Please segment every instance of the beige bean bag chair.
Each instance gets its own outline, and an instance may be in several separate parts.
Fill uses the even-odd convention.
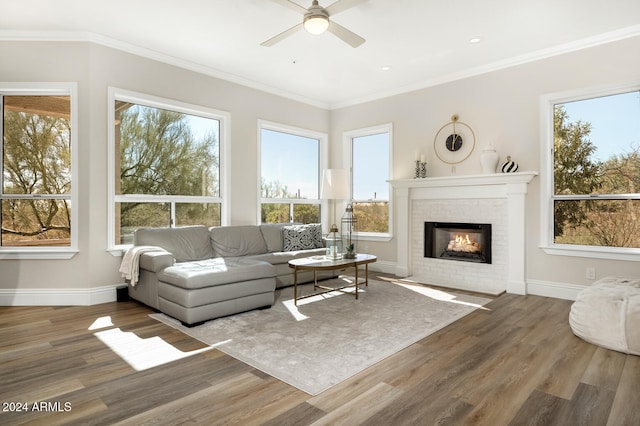
[[[640,355],[640,278],[613,276],[598,280],[591,286],[581,291],[572,306],[569,317],[569,322],[574,334],[588,342],[610,349],[630,354]]]

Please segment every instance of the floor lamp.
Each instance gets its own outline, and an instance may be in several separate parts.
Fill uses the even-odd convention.
[[[336,239],[340,235],[336,223],[336,208],[338,200],[345,200],[350,198],[349,173],[349,169],[325,169],[323,172],[323,177],[321,189],[321,199],[333,200],[333,211],[332,224],[329,229],[329,235],[333,235]],[[335,245],[331,257],[336,259],[342,256],[342,242],[340,238],[339,245]]]

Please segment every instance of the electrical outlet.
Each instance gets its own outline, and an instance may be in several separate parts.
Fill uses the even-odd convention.
[[[596,278],[596,271],[594,267],[590,267],[586,269],[586,278],[588,279],[595,280]]]

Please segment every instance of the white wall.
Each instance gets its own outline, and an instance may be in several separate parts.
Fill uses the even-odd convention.
[[[459,115],[459,120],[470,125],[476,133],[477,145],[470,158],[456,167],[456,175],[481,174],[479,158],[482,147],[490,143],[495,146],[503,161],[508,154],[519,163],[521,171],[540,171],[540,125],[539,108],[541,95],[585,87],[640,80],[640,38],[630,39],[546,59],[376,101],[332,111],[332,142],[339,143],[342,132],[389,122],[394,123],[394,179],[413,177],[415,151],[426,153],[428,165],[428,176],[444,176],[452,174],[451,166],[438,160],[433,149],[434,138],[439,129],[450,120],[453,114]],[[530,292],[550,294],[560,287],[558,296],[564,297],[578,286],[588,285],[593,281],[585,279],[585,268],[595,266],[598,278],[611,274],[640,275],[640,262],[618,261],[546,255],[539,247],[540,222],[540,179],[536,178],[530,185],[527,198],[526,275]],[[381,258],[390,262],[395,261],[395,241],[388,243],[369,243],[369,250],[375,252]]]
[[[257,119],[263,119],[330,134],[330,164],[341,164],[342,131],[394,122],[394,178],[412,177],[414,151],[423,151],[427,156],[430,177],[451,174],[450,167],[439,162],[433,154],[433,138],[440,127],[455,113],[476,132],[478,145],[470,158],[455,169],[457,174],[480,174],[479,156],[482,145],[493,143],[503,158],[508,154],[520,163],[521,170],[540,170],[539,101],[543,94],[596,85],[640,79],[640,38],[634,38],[555,57],[360,105],[329,111],[105,47],[88,43],[0,42],[0,81],[76,81],[79,93],[80,188],[76,213],[79,217],[79,253],[71,260],[0,260],[0,302],[6,305],[14,294],[26,295],[28,299],[74,303],[102,301],[113,296],[112,287],[122,281],[117,272],[120,260],[107,252],[107,86],[113,86],[231,112],[231,224],[254,224],[257,205]],[[639,274],[640,263],[551,256],[539,249],[539,178],[530,185],[527,203],[527,280],[532,288],[590,284],[585,278],[585,267],[594,266],[599,277],[610,274]],[[382,263],[389,265],[395,262],[395,242],[365,242],[364,249],[377,254]]]
[[[69,81],[78,83],[79,109],[79,193],[74,212],[79,218],[79,253],[69,260],[0,260],[0,304],[72,304],[98,302],[115,298],[114,286],[122,282],[118,272],[120,260],[107,252],[107,212],[110,207],[107,202],[107,87],[112,86],[226,111],[231,114],[231,224],[254,224],[256,219],[257,199],[257,120],[262,119],[325,133],[330,131],[330,115],[329,111],[148,59],[91,43],[0,42],[0,81],[11,82]]]

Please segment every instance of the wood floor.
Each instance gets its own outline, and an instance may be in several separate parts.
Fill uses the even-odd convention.
[[[493,425],[640,425],[640,358],[595,347],[575,337],[568,326],[569,301],[548,298],[505,294],[494,299],[490,304],[344,382],[314,397],[294,388],[148,317],[151,310],[135,302],[111,303],[87,307],[0,307],[0,424],[80,424],[111,425],[240,424],[301,425],[316,424],[417,425],[456,424]],[[167,363],[150,368],[142,368],[166,357]],[[143,350],[136,349],[141,342],[150,344]],[[124,360],[136,359],[136,369]],[[187,358],[174,359],[197,350]]]

